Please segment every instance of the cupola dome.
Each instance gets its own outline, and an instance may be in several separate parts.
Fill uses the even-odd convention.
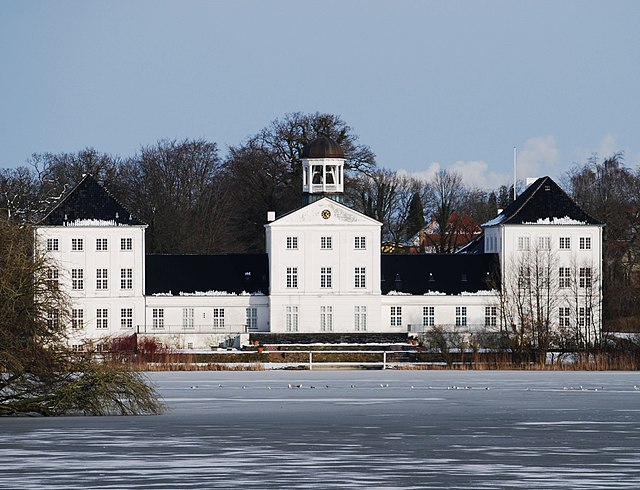
[[[345,159],[344,153],[340,145],[333,140],[325,136],[320,136],[304,146],[301,156],[303,158],[315,159],[332,158]]]

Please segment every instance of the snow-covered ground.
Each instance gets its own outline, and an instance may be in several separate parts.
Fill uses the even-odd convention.
[[[171,409],[165,415],[137,417],[0,418],[0,488],[42,489],[217,488],[467,488],[482,489],[509,488],[603,488],[640,489],[640,373],[618,373],[391,371],[271,371],[243,372],[154,373],[150,375]]]

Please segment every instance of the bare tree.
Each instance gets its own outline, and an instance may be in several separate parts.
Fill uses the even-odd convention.
[[[0,223],[0,335],[0,405],[0,415],[23,413],[37,413],[45,415],[57,415],[73,413],[112,414],[158,413],[163,409],[153,389],[147,385],[139,374],[124,368],[95,363],[91,359],[75,356],[67,349],[66,340],[70,303],[62,288],[57,288],[49,273],[53,264],[33,243],[33,230],[29,227],[20,227],[4,219]]]

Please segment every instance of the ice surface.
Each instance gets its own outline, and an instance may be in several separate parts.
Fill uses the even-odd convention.
[[[0,418],[0,488],[46,489],[213,488],[465,488],[484,489],[507,488],[594,488],[631,489],[640,488],[640,392],[633,387],[640,384],[639,373],[388,371],[272,371],[264,372],[224,372],[156,373],[150,375],[171,409],[161,416],[126,417]]]

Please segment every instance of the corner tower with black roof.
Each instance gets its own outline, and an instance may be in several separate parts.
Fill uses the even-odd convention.
[[[145,223],[138,219],[113,196],[91,175],[85,175],[80,182],[63,197],[36,226],[36,242],[48,254],[52,264],[48,273],[50,280],[66,291],[71,299],[71,319],[69,341],[71,346],[78,347],[109,337],[134,334],[137,326],[145,324]]]
[[[604,225],[583,210],[549,177],[545,176],[538,179],[526,188],[522,194],[495,218],[483,224],[485,253],[497,253],[500,257],[503,299],[511,299],[528,294],[536,301],[541,298],[545,299],[541,308],[548,310],[545,314],[550,327],[573,332],[578,343],[590,344],[596,341],[600,331],[602,303],[602,242]]]
[[[344,180],[344,169],[345,155],[340,145],[332,139],[325,136],[319,136],[306,145],[301,153],[303,173],[302,185],[303,205],[307,205],[324,197],[330,198],[338,202],[343,202]]]

